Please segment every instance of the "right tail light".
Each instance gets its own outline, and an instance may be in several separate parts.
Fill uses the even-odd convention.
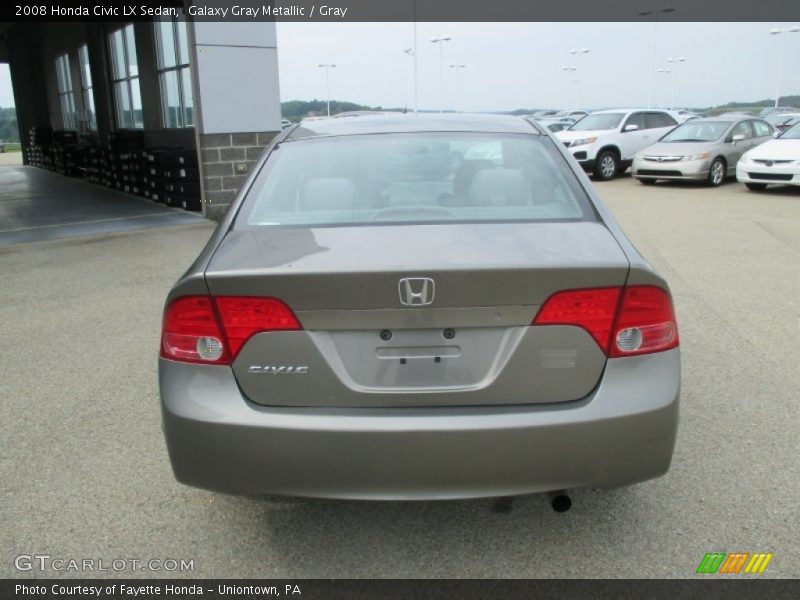
[[[679,338],[677,325],[671,298],[667,291],[658,286],[626,286],[622,291],[622,296],[608,356],[617,357],[636,355],[664,351],[678,346]]]
[[[679,346],[678,331],[671,297],[667,291],[657,286],[647,285],[634,286],[597,288],[561,291],[551,296],[542,306],[533,321],[532,325],[569,325],[583,328],[590,334],[607,356],[612,357],[631,356],[664,351]]]

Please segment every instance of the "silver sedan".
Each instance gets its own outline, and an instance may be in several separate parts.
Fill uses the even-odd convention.
[[[653,184],[657,180],[686,180],[705,181],[712,186],[719,186],[725,182],[726,178],[735,174],[737,162],[745,152],[771,139],[774,131],[771,125],[762,119],[746,116],[698,119],[688,121],[669,132],[657,143],[646,148],[635,155],[631,174],[643,184]]]
[[[254,493],[360,499],[437,499],[511,495],[586,487],[616,487],[657,477],[668,471],[676,438],[680,376],[678,331],[669,288],[632,246],[566,149],[543,127],[517,117],[480,115],[365,115],[305,122],[276,136],[203,252],[169,294],[165,309],[159,374],[165,437],[175,475],[182,483],[229,493]],[[556,510],[568,507],[563,492],[552,499]]]

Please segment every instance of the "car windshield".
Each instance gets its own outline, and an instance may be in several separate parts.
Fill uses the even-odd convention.
[[[691,120],[679,126],[670,132],[661,139],[662,142],[708,142],[720,139],[733,122],[727,121],[707,121]]]
[[[271,154],[246,197],[235,228],[271,226],[319,226],[433,222],[547,221],[594,220],[590,203],[571,170],[549,137],[526,134],[449,133],[398,133],[311,138],[281,143]]]
[[[780,139],[791,139],[795,140],[800,139],[800,121],[780,135]]]
[[[603,130],[615,129],[620,123],[625,115],[624,113],[603,113],[601,114],[592,114],[584,117],[573,125],[569,130],[576,131]]]

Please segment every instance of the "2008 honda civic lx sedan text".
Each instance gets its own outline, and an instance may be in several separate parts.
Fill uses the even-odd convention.
[[[667,284],[634,249],[571,156],[545,129],[520,117],[479,115],[423,116],[382,114],[313,120],[283,130],[263,155],[201,255],[169,293],[164,314],[159,369],[164,431],[174,473],[179,482],[222,492],[358,499],[435,499],[503,496],[586,487],[611,488],[658,477],[668,471],[677,434],[680,373],[677,325]]]

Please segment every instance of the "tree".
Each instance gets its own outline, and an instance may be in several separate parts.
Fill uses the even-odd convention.
[[[20,140],[17,120],[15,108],[11,107],[6,108],[0,107],[0,140],[7,142],[19,142]]]

